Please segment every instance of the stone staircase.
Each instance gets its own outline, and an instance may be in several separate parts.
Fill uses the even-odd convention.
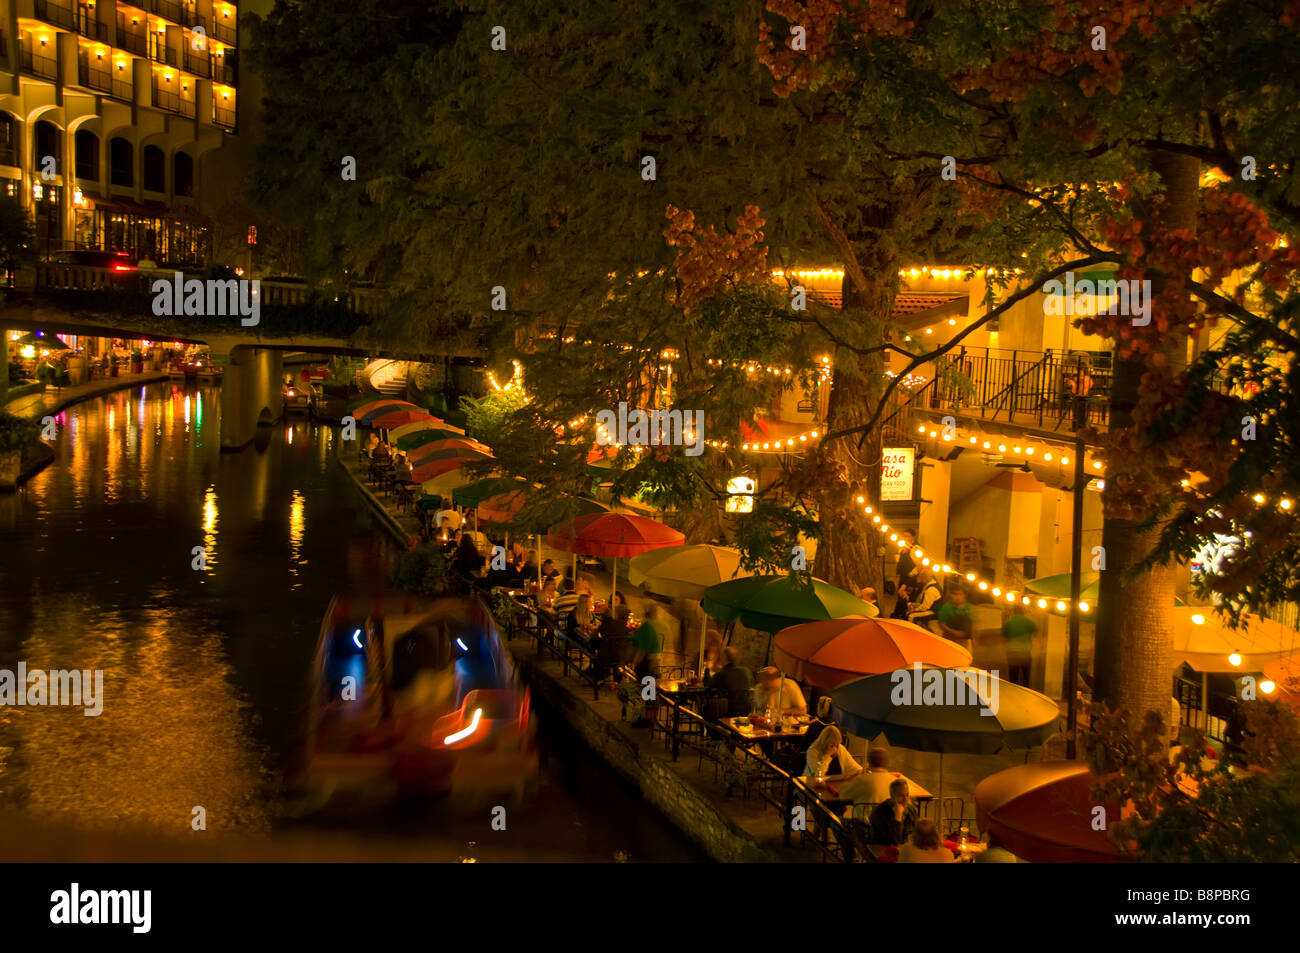
[[[370,390],[395,399],[405,399],[407,395],[408,375],[411,367],[410,362],[385,359],[371,362],[362,373],[363,386],[367,385]]]

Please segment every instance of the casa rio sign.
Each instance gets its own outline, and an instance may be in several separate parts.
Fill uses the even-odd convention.
[[[882,456],[881,501],[911,501],[914,495],[915,451],[911,446],[910,447],[884,448]]]

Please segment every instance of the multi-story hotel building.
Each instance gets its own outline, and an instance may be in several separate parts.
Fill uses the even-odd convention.
[[[35,217],[38,252],[43,255],[60,249],[97,249],[123,251],[167,265],[203,265],[210,255],[211,230],[195,203],[206,157],[227,142],[237,127],[237,5],[226,0],[138,0],[138,6],[118,0],[0,0],[0,55],[8,84],[0,98],[0,190],[23,201]]]

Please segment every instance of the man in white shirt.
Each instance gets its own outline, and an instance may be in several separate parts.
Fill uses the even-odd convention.
[[[838,799],[853,802],[853,813],[855,817],[865,818],[875,806],[890,798],[889,787],[897,775],[887,768],[887,749],[873,746],[868,752],[868,769],[839,787]]]
[[[783,716],[788,715],[802,715],[807,713],[807,705],[805,697],[795,681],[789,677],[782,678],[781,671],[774,666],[769,666],[757,672],[757,684],[754,690],[755,696],[755,710],[761,712],[769,708]]]
[[[449,507],[444,509],[440,509],[435,515],[436,525],[440,530],[444,529],[449,532],[453,532],[461,528],[462,524],[462,517],[460,513],[453,508]]]

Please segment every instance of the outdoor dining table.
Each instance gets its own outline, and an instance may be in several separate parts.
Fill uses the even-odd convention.
[[[792,718],[784,719],[783,730],[778,732],[752,727],[747,716],[721,718],[720,723],[731,732],[734,737],[747,744],[757,744],[767,750],[784,741],[792,741],[803,738],[808,728],[806,720],[795,724]],[[793,724],[794,728],[788,727]]]
[[[888,772],[892,780],[899,779],[907,782],[909,793],[911,800],[917,804],[919,813],[924,814],[930,802],[934,801],[934,795],[915,781],[898,772]],[[854,806],[857,802],[838,798],[838,788],[827,782],[817,782],[813,780],[809,785],[821,801],[829,806]],[[869,808],[875,808],[873,803]]]

